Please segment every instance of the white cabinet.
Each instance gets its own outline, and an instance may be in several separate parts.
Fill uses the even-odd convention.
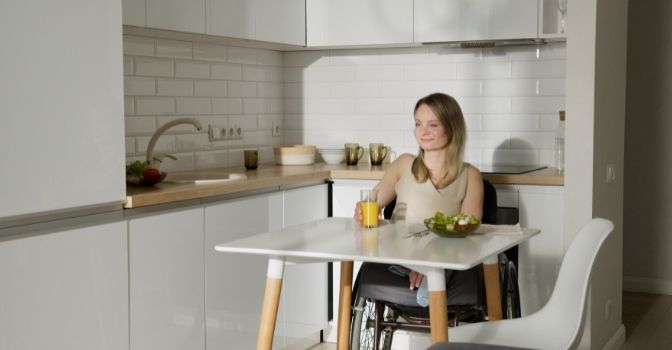
[[[255,39],[261,41],[290,44],[304,46],[306,45],[306,0],[285,0],[281,1],[273,0],[256,0]]]
[[[205,349],[204,316],[204,288],[203,251],[204,243],[203,208],[195,208],[130,219],[129,224],[130,304],[130,349],[195,349]]]
[[[305,2],[301,0],[288,0],[284,1],[268,0],[206,0],[206,12],[207,34],[237,38],[305,46]]]
[[[563,227],[564,213],[564,186],[509,185],[496,185],[499,207],[518,208],[519,223],[524,227],[531,227],[540,229],[541,233],[519,246],[518,276],[519,282],[522,315],[528,315],[540,309],[549,299],[555,284],[564,251],[564,231]]]
[[[539,8],[539,37],[546,39],[564,39],[566,35],[567,6],[568,0],[539,0],[540,7]]]
[[[284,345],[289,345],[293,342],[307,337],[328,327],[328,296],[327,263],[311,263],[303,264],[288,265],[285,270],[282,293],[282,300],[280,313],[284,319],[286,339]],[[284,227],[310,222],[327,217],[328,193],[328,186],[323,185],[304,187],[284,191]]]
[[[275,192],[270,194],[246,197],[205,206],[205,284],[206,332],[207,336],[206,343],[208,349],[252,349],[256,347],[256,342],[266,278],[267,264],[267,256],[223,253],[214,251],[214,245],[283,227],[283,202],[282,193]],[[279,348],[283,341],[284,328],[280,315],[275,330],[274,348]]]
[[[146,0],[146,26],[152,28],[163,29],[195,33],[205,33],[206,14],[205,7],[205,0],[192,0],[188,1],[178,0]]]
[[[122,19],[124,25],[129,25],[142,27],[146,27],[146,5],[145,0],[122,0]]]
[[[413,42],[413,0],[311,0],[306,2],[306,16],[307,46],[335,46],[408,43]]]
[[[0,242],[0,348],[20,350],[35,349],[68,350],[87,350],[91,349],[114,350],[128,348],[128,274],[126,221],[73,229]]]
[[[538,0],[414,0],[414,42],[435,42],[532,38],[537,38]]]

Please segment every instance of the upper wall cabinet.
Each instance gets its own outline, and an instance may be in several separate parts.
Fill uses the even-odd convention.
[[[538,29],[537,21],[538,11],[538,0],[414,0],[414,42],[419,43],[437,42],[491,40],[530,38],[536,38]]]
[[[413,39],[413,0],[308,0],[306,4],[306,10],[307,46],[338,46],[411,43]]]
[[[178,0],[146,0],[146,26],[151,28],[164,29],[195,33],[205,33],[205,0],[192,0],[188,1]]]
[[[145,0],[122,0],[122,7],[123,11],[122,14],[123,24],[142,27],[146,27],[146,9]]]
[[[246,39],[305,46],[305,0],[286,0],[282,1],[272,0],[206,0],[206,12],[207,34]]]

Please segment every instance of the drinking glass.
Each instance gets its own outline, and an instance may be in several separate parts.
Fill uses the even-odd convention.
[[[379,205],[377,201],[377,192],[369,189],[365,189],[360,191],[360,205],[362,212],[362,226],[366,228],[373,228],[378,226],[379,222]]]

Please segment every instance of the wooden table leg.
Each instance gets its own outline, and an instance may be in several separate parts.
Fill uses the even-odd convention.
[[[342,261],[340,269],[339,302],[338,317],[337,340],[337,350],[348,350],[349,344],[351,321],[352,289],[353,267],[353,261]]]
[[[447,303],[447,293],[445,289],[445,275],[443,269],[431,269],[426,275],[428,286],[429,298],[430,327],[432,344],[439,342],[448,341],[448,326]]]
[[[272,346],[275,326],[276,322],[283,277],[285,260],[284,257],[269,257],[267,273],[267,278],[261,316],[259,327],[257,345],[257,350],[271,350]]]
[[[490,258],[483,263],[486,297],[488,313],[488,318],[490,321],[495,320],[502,320],[502,312],[501,297],[500,284],[499,269],[497,257],[493,258]]]

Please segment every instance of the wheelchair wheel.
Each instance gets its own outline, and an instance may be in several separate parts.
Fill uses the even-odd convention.
[[[353,308],[350,337],[350,349],[369,350],[379,350],[374,348],[374,342],[375,334],[374,330],[375,316],[375,305],[370,299],[360,296],[356,296]],[[391,349],[392,336],[393,332],[391,329],[387,328],[382,330],[379,344],[379,348],[383,350],[387,350]],[[383,306],[384,310],[383,315],[383,319],[389,319],[393,316],[390,309]]]
[[[505,257],[502,257],[500,264],[501,292],[502,308],[504,318],[510,319],[515,318],[520,318],[521,316],[519,291],[517,277],[517,270],[514,262],[510,261]]]

